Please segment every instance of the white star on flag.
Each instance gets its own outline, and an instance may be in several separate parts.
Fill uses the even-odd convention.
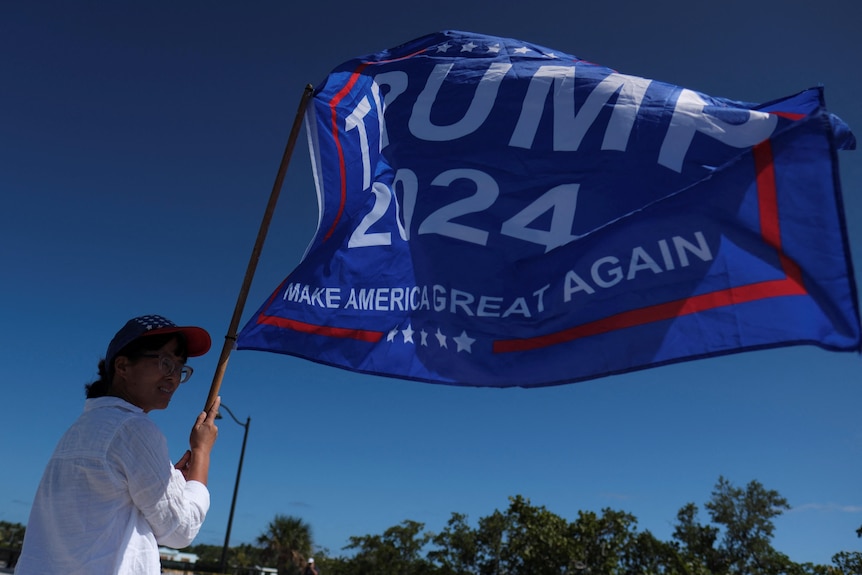
[[[404,339],[404,343],[414,343],[413,338],[413,334],[415,333],[410,324],[408,324],[407,328],[402,331]]]
[[[441,348],[448,348],[446,336],[441,332],[439,328],[438,328],[436,333],[435,334],[436,337]]]
[[[462,331],[462,334],[459,336],[452,339],[457,343],[457,348],[456,352],[465,351],[472,354],[471,345],[476,341],[474,338],[470,338],[466,333],[466,331]]]

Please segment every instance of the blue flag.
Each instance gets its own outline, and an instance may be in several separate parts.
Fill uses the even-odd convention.
[[[622,73],[531,43],[451,30],[423,37],[395,48],[343,63],[318,88],[305,118],[320,209],[318,229],[301,262],[241,330],[236,347],[284,353],[359,372],[451,385],[528,387],[561,384],[697,358],[777,346],[812,344],[834,351],[860,350],[860,320],[842,209],[835,150],[856,148],[848,126],[826,111],[819,87],[763,104],[744,103]]]

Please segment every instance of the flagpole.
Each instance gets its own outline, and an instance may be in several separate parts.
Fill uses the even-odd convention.
[[[230,354],[237,338],[237,331],[251,284],[283,182],[301,127],[306,107],[313,94],[313,86],[308,84],[303,92],[288,140],[254,246],[229,327],[205,405],[205,412],[211,408],[219,392]]]

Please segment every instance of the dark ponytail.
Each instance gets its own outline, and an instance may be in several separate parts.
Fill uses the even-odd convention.
[[[85,385],[86,394],[86,398],[90,399],[107,395],[111,381],[108,376],[106,362],[103,358],[99,363],[98,366],[99,379],[89,384]]]

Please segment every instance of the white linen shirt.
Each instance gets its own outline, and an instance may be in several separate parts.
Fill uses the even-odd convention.
[[[200,530],[210,503],[209,491],[203,483],[186,480],[170,461],[165,436],[141,409],[117,397],[101,397],[86,400],[84,412],[62,437],[47,466],[36,494],[27,527],[22,552],[15,571],[16,575],[47,574],[80,575],[112,574],[125,575],[160,574],[159,544],[180,549],[189,545]]]

